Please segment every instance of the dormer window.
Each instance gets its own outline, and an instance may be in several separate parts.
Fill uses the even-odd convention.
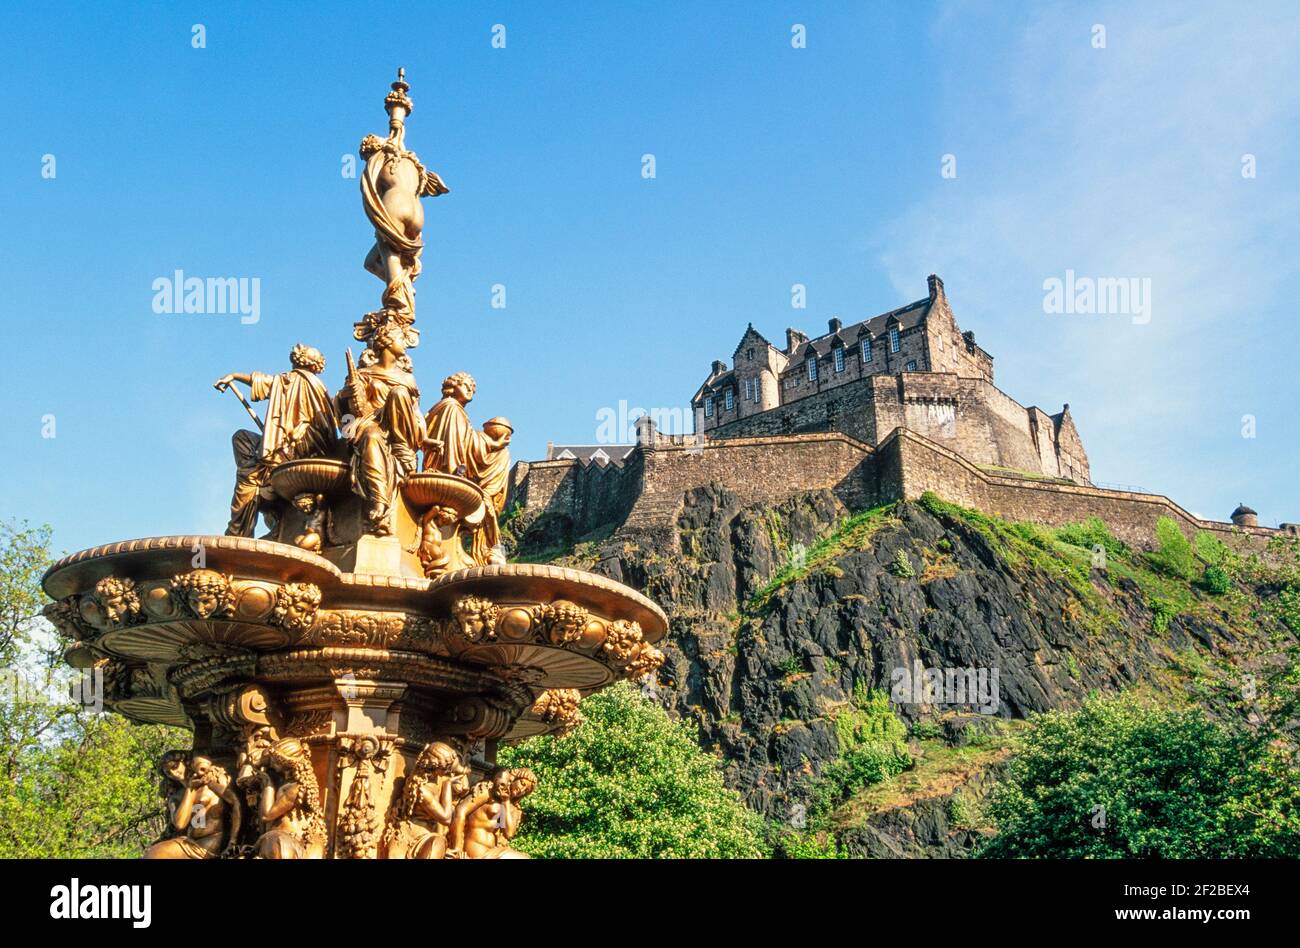
[[[734,404],[734,389],[729,387],[725,390],[724,397],[724,402],[725,410],[729,411],[733,410]]]
[[[806,360],[807,379],[811,382],[816,382],[818,378],[818,373],[817,360],[815,355],[809,355]]]
[[[712,417],[714,413],[714,400],[712,396],[706,396],[704,400],[704,409],[705,417]]]
[[[833,350],[834,371],[837,373],[843,372],[845,367],[844,351],[842,346],[836,345]]]
[[[870,363],[873,358],[873,349],[871,337],[864,336],[861,340],[861,359],[863,363]]]
[[[901,343],[899,330],[896,325],[889,329],[888,333],[890,353],[898,353],[901,347]]]

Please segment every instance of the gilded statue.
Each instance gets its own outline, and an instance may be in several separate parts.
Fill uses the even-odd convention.
[[[526,854],[510,848],[509,841],[517,834],[522,818],[519,800],[536,790],[537,780],[530,768],[497,768],[490,781],[480,782],[457,806],[452,823],[448,847],[454,855],[472,859],[527,858]]]
[[[319,553],[328,542],[329,518],[329,511],[324,505],[325,498],[323,494],[314,492],[300,492],[294,496],[292,503],[295,508],[304,515],[304,521],[301,531],[292,538],[293,544],[306,551]]]
[[[414,321],[414,281],[420,273],[424,216],[420,198],[448,193],[449,189],[437,174],[425,168],[414,153],[404,148],[405,118],[414,110],[402,69],[384,102],[389,118],[388,138],[368,134],[361,142],[360,153],[366,162],[360,184],[364,209],[375,230],[376,241],[365,259],[364,268],[384,281],[383,306],[406,326]]]
[[[262,765],[257,772],[258,788],[257,814],[264,830],[254,846],[256,858],[277,859],[322,858],[326,832],[319,789],[308,744],[296,738],[283,738],[271,745],[262,755]]]
[[[414,342],[413,331],[390,318],[362,325],[358,332],[370,341],[356,366],[351,365],[347,382],[334,401],[350,447],[351,479],[354,492],[365,500],[367,530],[378,537],[391,534],[389,515],[400,481],[417,467],[417,453],[423,444],[426,429],[418,407],[419,391],[406,350]]]
[[[154,859],[210,859],[219,857],[238,837],[241,818],[240,802],[227,772],[207,758],[182,751],[170,751],[160,760],[168,811],[168,834],[147,849],[143,858]]]
[[[482,431],[474,429],[465,408],[475,395],[476,383],[469,373],[459,372],[445,379],[442,386],[443,399],[431,408],[425,420],[427,432],[423,469],[461,476],[477,483],[488,497],[490,510],[483,527],[474,537],[474,560],[480,563],[505,563],[505,558],[500,543],[497,517],[504,505],[510,461],[508,446],[514,431],[506,419],[498,417],[488,422]]]
[[[267,401],[266,418],[262,421],[249,409],[262,431],[238,430],[232,439],[237,471],[227,535],[253,536],[263,493],[269,483],[270,472],[278,463],[299,458],[322,456],[332,451],[337,439],[337,423],[328,391],[319,377],[325,366],[325,359],[317,349],[298,343],[290,353],[291,371],[275,375],[257,372],[227,374],[216,380],[213,385],[219,392],[229,389],[237,382],[248,386],[251,401]]]
[[[446,855],[448,834],[456,811],[456,804],[469,792],[468,769],[462,762],[459,754],[445,742],[432,742],[423,749],[406,778],[400,801],[392,815],[385,835],[384,854],[388,859],[441,859]]]

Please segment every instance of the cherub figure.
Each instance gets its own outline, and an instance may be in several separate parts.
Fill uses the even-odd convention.
[[[293,540],[294,545],[307,551],[319,553],[327,541],[327,522],[328,512],[324,505],[324,495],[319,493],[303,492],[296,495],[292,502],[294,507],[306,516],[306,520],[303,529]]]
[[[191,756],[185,751],[169,751],[160,762],[160,770],[170,791],[167,796],[169,834],[150,846],[143,856],[149,859],[215,859],[238,838],[241,819],[240,802],[227,772],[204,756]]]
[[[528,858],[526,854],[513,849],[507,844],[517,833],[522,817],[519,801],[536,789],[537,780],[530,768],[497,768],[490,781],[480,783],[457,805],[448,842],[449,851],[465,859]]]

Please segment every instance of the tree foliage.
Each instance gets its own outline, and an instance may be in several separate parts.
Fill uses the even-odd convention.
[[[5,678],[0,693],[0,740],[4,772],[0,785],[0,857],[136,857],[161,829],[161,809],[155,765],[158,756],[169,747],[189,745],[189,735],[179,729],[133,724],[115,715],[89,712],[71,701],[71,693],[55,687],[61,676],[61,644],[39,613],[46,600],[38,582],[49,561],[50,529],[0,523],[0,662]]]
[[[1215,858],[1300,856],[1300,783],[1294,779],[1294,749],[1255,734],[1235,732],[1198,711],[1147,708],[1130,697],[1104,698],[1093,696],[1076,712],[1053,711],[1034,718],[1021,752],[1011,763],[1008,779],[993,792],[988,810],[1000,832],[980,850],[982,856],[1077,858]]]
[[[586,719],[568,738],[538,737],[501,751],[500,760],[506,766],[530,766],[539,777],[539,787],[525,802],[525,820],[515,845],[534,856],[574,858],[746,858],[764,855],[761,818],[747,809],[736,792],[725,787],[717,761],[700,750],[691,727],[669,718],[665,711],[625,682],[585,699],[581,705]]]

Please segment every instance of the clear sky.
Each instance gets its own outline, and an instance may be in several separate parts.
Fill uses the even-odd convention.
[[[360,267],[373,236],[343,162],[366,132],[386,132],[382,101],[397,65],[405,65],[415,105],[406,142],[453,190],[426,203],[424,271],[417,285],[422,344],[412,354],[428,406],[449,373],[468,369],[479,381],[472,417],[510,416],[516,458],[539,458],[548,441],[594,442],[601,408],[683,408],[715,358],[728,359],[748,321],[777,343],[791,324],[817,335],[832,315],[854,321],[923,297],[928,272],[942,275],[957,318],[995,358],[997,385],[1020,401],[1055,411],[1069,401],[1099,480],[1164,492],[1194,512],[1221,519],[1242,499],[1259,509],[1262,522],[1300,521],[1296,277],[1300,220],[1300,3],[673,3],[640,3],[4,4],[0,45],[1,308],[10,356],[2,381],[0,515],[53,524],[59,551],[147,535],[222,531],[233,473],[228,436],[247,416],[210,383],[228,371],[282,371],[295,341],[321,347],[331,390],[340,385],[352,322],[378,305],[381,283]],[[153,282],[179,269],[191,276],[259,279],[261,316],[155,314]],[[1045,313],[1044,282],[1067,274],[1150,280],[1150,316]],[[807,286],[807,309],[791,309],[794,283]],[[506,287],[506,308],[492,307],[493,285]],[[505,25],[505,49],[492,48],[494,24]],[[794,24],[805,26],[806,47],[792,45]],[[655,156],[655,178],[642,177],[645,154]]]

